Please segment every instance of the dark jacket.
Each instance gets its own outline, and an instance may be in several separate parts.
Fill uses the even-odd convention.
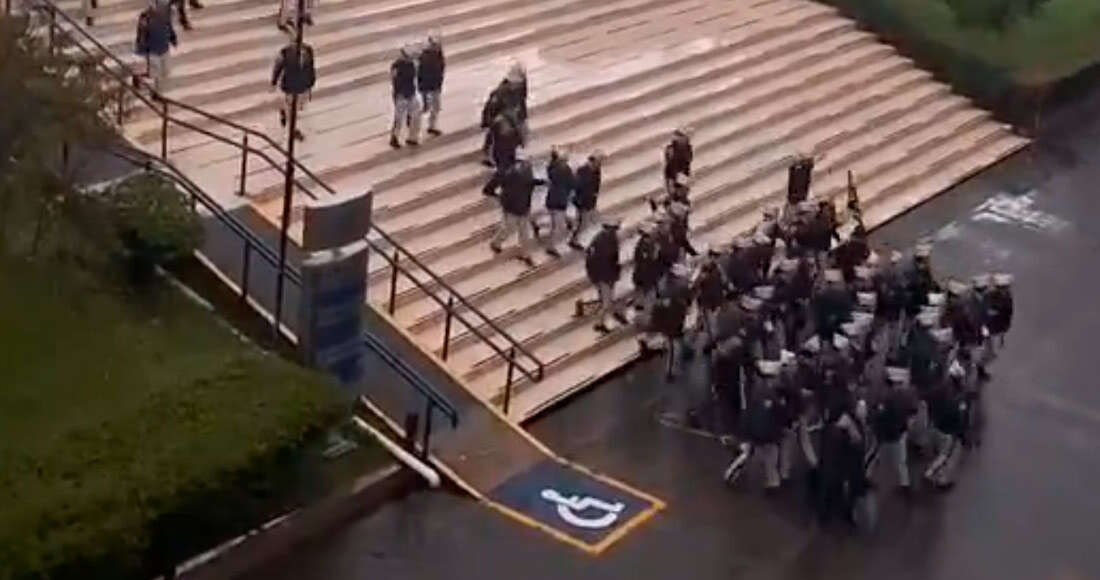
[[[517,128],[514,120],[508,114],[499,114],[492,123],[490,128],[492,147],[494,157],[504,156],[509,157],[515,154],[515,150],[522,145],[522,136]]]
[[[417,83],[420,93],[440,92],[444,81],[445,65],[445,59],[441,45],[437,44],[431,44],[420,53],[417,75]]]
[[[576,188],[573,203],[580,210],[591,210],[595,209],[598,195],[600,191],[602,176],[601,168],[588,161],[577,170],[576,175]]]
[[[573,194],[576,184],[574,173],[567,160],[553,154],[547,167],[547,174],[549,185],[545,203],[548,210],[565,210]]]
[[[501,83],[502,96],[504,100],[504,106],[509,109],[515,111],[519,122],[524,123],[528,119],[527,102],[528,92],[526,80],[517,83],[513,83],[506,80]]]
[[[720,269],[714,261],[703,266],[699,276],[694,285],[694,292],[699,308],[706,310],[713,310],[719,308],[724,300],[724,283]]]
[[[165,4],[158,7],[148,7],[140,15],[138,20],[135,47],[135,53],[143,55],[163,55],[169,52],[169,46],[176,46],[178,40],[172,22],[169,5]]]
[[[603,227],[600,232],[595,236],[587,248],[585,265],[587,275],[590,281],[597,284],[602,283],[614,283],[618,281],[621,271],[619,260],[620,247],[617,233],[613,230]]]
[[[485,129],[490,128],[496,118],[506,110],[506,98],[505,91],[498,85],[490,94],[482,110],[481,117],[481,127]]]
[[[284,46],[280,51],[274,65],[272,75],[272,86],[279,86],[284,93],[300,95],[306,93],[314,87],[316,79],[313,50],[308,44],[303,44],[300,61],[295,45]]]
[[[399,97],[408,98],[415,96],[416,92],[416,79],[417,75],[416,64],[412,59],[402,56],[395,60],[391,66],[392,93],[395,98]]]
[[[503,211],[512,215],[526,216],[530,213],[532,194],[535,187],[541,182],[535,178],[530,163],[520,159],[503,175],[500,201]]]
[[[654,310],[653,317],[654,330],[671,337],[680,337],[683,333],[683,325],[692,299],[691,290],[686,280],[670,276],[667,280],[667,284],[663,294]]]
[[[848,318],[853,306],[852,296],[846,290],[839,288],[827,288],[817,295],[813,301],[813,305],[816,327],[820,336],[827,338],[838,332],[840,324]]]
[[[873,408],[873,423],[875,432],[879,440],[886,442],[896,442],[907,429],[909,420],[915,413],[917,408],[915,395],[910,390],[894,388]]]
[[[650,290],[656,286],[660,278],[662,270],[658,262],[658,245],[654,236],[642,233],[634,248],[632,280],[635,287],[641,290]]]
[[[987,324],[991,334],[1001,334],[1007,332],[1010,328],[1014,310],[1014,302],[1010,289],[994,288],[989,293],[987,300]]]
[[[664,171],[664,175],[666,179],[673,179],[679,174],[690,175],[693,158],[693,148],[689,141],[674,140],[666,146],[664,153],[665,164]]]

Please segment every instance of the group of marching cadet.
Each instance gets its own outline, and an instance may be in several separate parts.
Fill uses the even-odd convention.
[[[751,465],[760,464],[766,491],[776,491],[800,468],[806,475],[813,503],[822,520],[841,518],[853,522],[871,487],[885,476],[907,493],[912,490],[910,450],[925,458],[923,477],[934,488],[949,489],[964,448],[978,443],[979,393],[990,377],[987,367],[1010,327],[1014,310],[1009,274],[975,275],[969,285],[957,280],[941,280],[932,272],[930,244],[918,244],[908,259],[895,250],[884,256],[871,249],[856,206],[851,206],[857,225],[842,242],[832,201],[797,201],[781,209],[769,208],[753,232],[737,237],[728,247],[696,250],[686,240],[675,205],[687,202],[674,199],[645,224],[634,254],[634,303],[643,332],[638,345],[647,354],[658,341],[667,349],[667,374],[672,380],[679,365],[700,350],[707,356],[711,395],[689,413],[689,424],[708,412],[725,441],[736,441],[737,455],[724,471],[726,481],[737,481]]]

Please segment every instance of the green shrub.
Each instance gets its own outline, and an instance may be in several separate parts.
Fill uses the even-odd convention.
[[[156,265],[163,265],[188,256],[201,245],[203,229],[198,217],[190,208],[188,199],[173,183],[153,173],[143,173],[120,182],[106,192],[104,199],[108,205],[112,221],[118,233],[121,246],[132,280],[143,283],[150,278]]]

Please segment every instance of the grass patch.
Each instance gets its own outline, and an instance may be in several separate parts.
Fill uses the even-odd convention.
[[[1025,94],[1066,79],[1100,62],[1100,3],[1095,0],[1049,0],[1033,15],[1022,15],[1009,21],[1002,30],[979,25],[963,25],[952,7],[943,0],[825,0],[900,46],[923,65],[938,70],[958,88],[991,106],[1002,105]],[[952,0],[957,3],[986,2],[990,0]]]
[[[127,577],[142,575],[169,561],[188,556],[214,539],[256,524],[258,515],[300,500],[282,487],[294,477],[274,475],[273,466],[300,463],[296,458],[304,444],[330,424],[339,406],[336,391],[326,378],[268,354],[238,338],[216,318],[170,288],[138,295],[64,261],[0,257],[0,478],[0,578]]]

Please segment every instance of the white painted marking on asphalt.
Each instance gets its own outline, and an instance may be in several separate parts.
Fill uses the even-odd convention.
[[[1029,229],[1057,234],[1069,227],[1070,223],[1066,220],[1049,213],[1033,208],[1037,192],[1033,189],[1022,195],[1014,195],[1006,193],[1000,193],[992,197],[981,204],[975,209],[971,217],[972,221],[997,223],[1021,226]]]

